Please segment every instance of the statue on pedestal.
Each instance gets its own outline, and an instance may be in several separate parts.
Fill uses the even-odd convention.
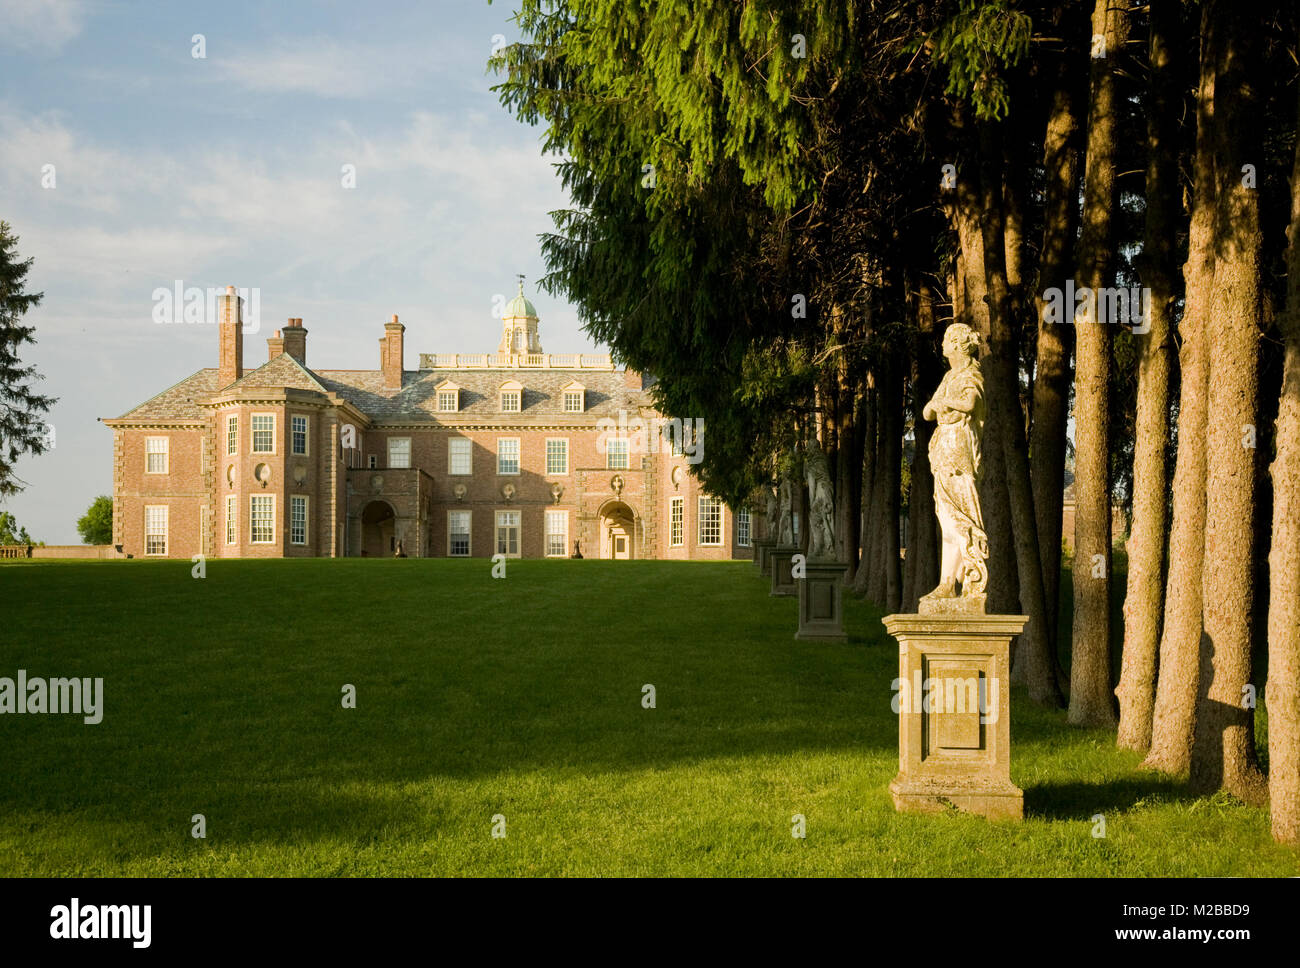
[[[784,548],[795,547],[795,542],[793,528],[793,500],[794,484],[788,476],[782,476],[779,487],[779,518],[777,534],[777,546]]]
[[[765,538],[775,540],[779,531],[780,511],[775,485],[765,487],[766,507],[766,523]]]
[[[808,560],[813,561],[832,561],[836,558],[833,487],[826,457],[814,438],[805,447],[804,467],[809,497],[809,543]]]
[[[940,580],[936,588],[921,598],[920,612],[959,611],[983,612],[987,579],[987,535],[984,529],[977,488],[981,473],[981,438],[985,415],[983,376],[975,356],[980,336],[966,324],[954,323],[946,328],[942,349],[950,367],[930,401],[924,407],[921,416],[938,424],[929,442],[929,457],[934,480],[934,499],[942,536]]]

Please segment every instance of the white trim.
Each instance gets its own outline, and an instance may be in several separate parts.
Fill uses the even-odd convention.
[[[521,437],[497,437],[497,443],[496,468],[498,476],[519,476],[522,471],[522,458]],[[515,446],[515,471],[502,471],[502,464],[501,445],[506,442],[513,442]]]
[[[706,495],[698,495],[697,500],[697,547],[717,547],[723,544],[722,536],[725,532],[725,518],[723,502],[719,499]],[[704,506],[705,502],[709,502],[711,506],[716,505],[718,513],[717,520],[717,540],[705,541],[704,536],[705,520]]]
[[[447,557],[472,557],[473,514],[472,509],[448,509],[447,514]],[[466,514],[466,551],[464,555],[453,554],[451,545],[452,535],[451,521],[454,514]]]
[[[238,519],[239,515],[238,504],[238,495],[227,495],[225,504],[226,524],[226,537],[225,542],[227,546],[238,545]]]
[[[684,547],[685,519],[685,508],[684,497],[676,496],[669,499],[668,533],[669,547]],[[675,506],[681,509],[680,521],[678,523],[678,533],[675,541],[673,534],[673,511]]]
[[[169,471],[170,459],[169,461],[170,440],[169,436],[147,436],[145,440],[145,454],[146,460],[145,473],[155,475],[167,475]],[[150,456],[161,456],[163,466],[161,470],[150,470]],[[153,444],[161,441],[162,446],[160,450],[155,451],[150,449]]]
[[[448,453],[447,472],[449,476],[467,476],[472,475],[473,449],[473,441],[467,437],[450,436],[448,440]],[[466,454],[467,462],[465,471],[455,471],[454,466],[454,455],[452,445],[458,441],[463,441],[466,445]]]
[[[544,557],[567,558],[569,539],[569,511],[564,509],[546,509],[544,517]],[[560,552],[553,553],[550,549],[550,538],[554,535],[560,535]],[[554,519],[563,516],[563,530],[558,532],[551,531],[550,522]]]
[[[290,456],[310,456],[310,434],[311,424],[309,415],[299,414],[290,414]],[[304,450],[300,453],[294,449],[295,444],[296,432],[293,425],[299,420],[304,422],[303,436],[304,444]]]
[[[309,497],[304,495],[290,495],[290,544],[301,547],[308,545],[310,539],[309,514],[310,510]],[[300,501],[303,509],[302,519],[302,528],[303,536],[301,541],[294,540],[293,534],[294,526],[294,510]]]
[[[403,437],[389,436],[386,441],[387,467],[391,469],[408,469],[412,467],[413,447],[411,437]],[[394,462],[393,444],[405,442],[405,464],[399,464]]]
[[[276,508],[275,495],[250,495],[250,513],[249,544],[272,545],[276,544]],[[260,500],[270,501],[271,520],[270,529],[271,538],[264,540],[256,539],[256,529],[254,525],[254,511],[255,503]]]
[[[144,545],[146,557],[164,557],[168,554],[169,536],[169,505],[144,505]],[[162,527],[161,535],[163,544],[160,551],[149,551],[149,540],[151,536],[157,536],[160,532],[150,530],[150,511],[161,511]]]
[[[273,455],[277,454],[276,445],[276,435],[277,427],[276,414],[272,412],[260,412],[250,414],[250,454],[268,454]],[[271,420],[271,450],[256,450],[257,433],[267,433],[264,429],[260,431],[256,429],[256,420],[265,417]]]
[[[569,457],[568,438],[547,437],[544,442],[544,446],[546,466],[546,476],[569,476]],[[564,447],[564,463],[563,470],[553,472],[550,468],[550,443],[555,442],[563,443]]]
[[[507,558],[522,558],[522,514],[520,509],[516,508],[494,510],[493,552],[505,554]],[[499,551],[500,531],[502,527],[501,518],[502,514],[510,514],[516,516],[516,522],[513,526],[516,533],[516,550],[513,554],[508,551],[503,552]],[[511,527],[509,524],[504,527]]]

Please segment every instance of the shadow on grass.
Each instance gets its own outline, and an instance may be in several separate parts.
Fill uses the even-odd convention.
[[[1189,793],[1181,782],[1155,774],[1147,776],[1126,777],[1094,784],[1081,782],[1039,784],[1025,789],[1025,817],[1053,820],[1086,820],[1097,814],[1128,810],[1140,804],[1148,805],[1193,802],[1196,798]]]

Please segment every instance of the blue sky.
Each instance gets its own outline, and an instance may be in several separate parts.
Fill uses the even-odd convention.
[[[42,390],[60,398],[49,418],[55,433],[54,450],[17,466],[28,489],[4,503],[39,541],[77,544],[75,522],[96,495],[112,493],[112,435],[96,418],[117,416],[201,367],[216,365],[216,331],[211,325],[156,325],[152,292],[175,285],[260,288],[260,332],[245,336],[245,365],[265,362],[265,339],[290,316],[304,318],[310,366],[376,368],[383,323],[395,312],[406,325],[406,364],[414,369],[419,352],[493,352],[501,333],[492,300],[514,294],[516,272],[525,274],[547,352],[604,352],[581,332],[573,306],[538,293],[533,283],[544,271],[538,235],[553,228],[547,213],[567,203],[552,164],[540,151],[540,131],[522,125],[497,104],[485,66],[496,36],[517,40],[511,2],[440,0],[411,3],[302,2],[193,4],[68,0],[0,0],[0,216],[20,238],[19,255],[36,258],[28,288],[46,296],[30,316],[40,342],[23,353],[46,376]],[[355,165],[355,189],[343,188],[342,166]],[[193,35],[203,34],[206,57],[193,57]],[[54,165],[54,188],[42,187],[46,165]]]

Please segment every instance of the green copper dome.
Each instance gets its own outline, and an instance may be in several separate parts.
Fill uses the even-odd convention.
[[[505,309],[504,318],[515,317],[536,317],[537,313],[533,304],[524,297],[522,278],[519,283],[518,295],[508,303]]]

